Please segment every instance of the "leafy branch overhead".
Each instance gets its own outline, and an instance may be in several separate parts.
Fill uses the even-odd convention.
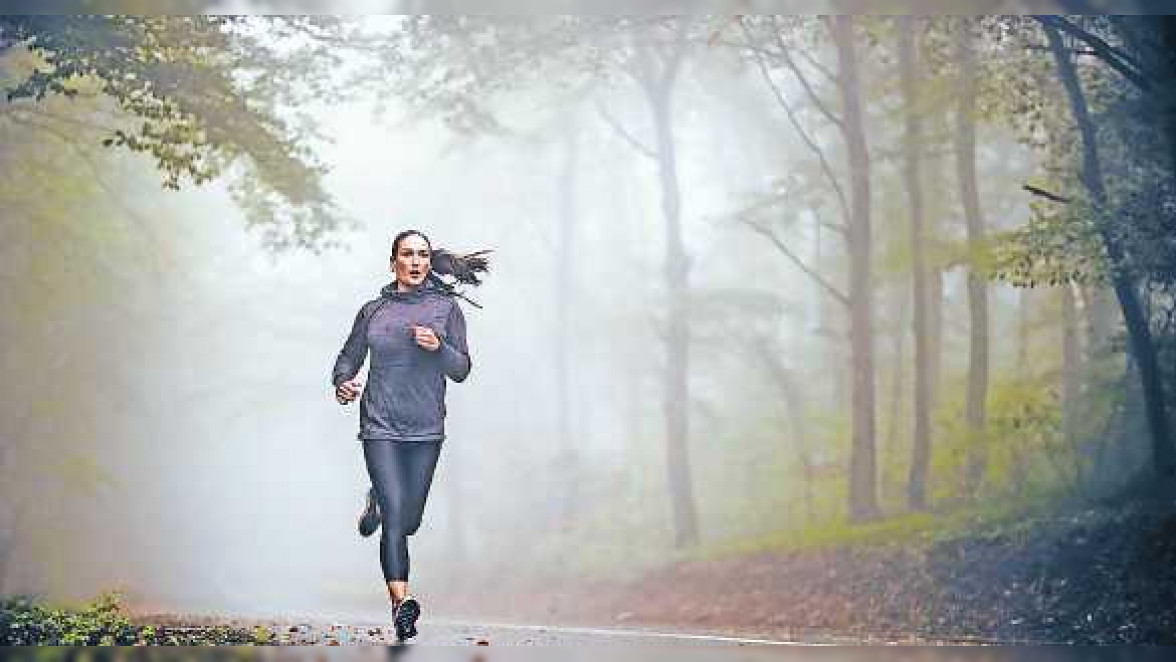
[[[17,107],[35,110],[50,96],[102,95],[113,100],[122,112],[102,144],[152,157],[166,188],[177,190],[187,181],[199,186],[231,171],[236,176],[232,189],[251,225],[261,230],[266,245],[276,249],[299,247],[321,249],[344,223],[322,180],[327,169],[316,160],[308,144],[317,137],[314,124],[293,113],[299,103],[325,91],[334,59],[329,52],[330,38],[344,29],[338,21],[316,17],[0,15],[0,54],[22,48],[34,56],[34,65],[24,78],[8,88],[6,113]]]

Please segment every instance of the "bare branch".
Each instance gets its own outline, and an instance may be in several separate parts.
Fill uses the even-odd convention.
[[[785,63],[800,83],[817,109],[832,123],[842,129],[843,123],[823,102],[810,83],[808,79],[796,64],[791,55],[789,49],[781,37],[779,29],[773,29],[773,35],[780,53]],[[774,25],[778,24],[774,16]]]
[[[839,83],[839,79],[837,75],[832,72],[809,54],[806,50],[800,50],[799,52],[802,58],[804,58],[807,63],[824,76],[830,83],[837,84]]]
[[[722,39],[715,42],[716,44],[731,47],[740,50],[744,50],[763,55],[775,59],[778,57],[777,52],[758,45],[749,43],[745,40],[739,41]]]
[[[634,149],[644,156],[656,161],[659,160],[656,152],[645,145],[633,136],[608,112],[603,103],[598,100],[595,103],[598,113],[604,122],[610,126],[617,135]]]
[[[848,199],[823,151],[808,134],[800,123],[794,111],[773,79],[760,53],[756,52],[755,56],[761,75],[769,86],[778,102],[785,111],[791,124],[803,141],[818,158],[821,168],[833,189],[837,197],[843,218],[848,222],[850,215]],[[750,44],[754,43],[753,35],[741,19],[740,24],[746,40]]]
[[[784,202],[783,198],[779,196],[767,196],[762,200],[741,209],[736,213],[740,216],[752,215],[773,207]],[[833,223],[821,220],[817,218],[817,225],[838,233],[844,236],[847,232],[847,228],[843,224]]]
[[[1067,204],[1072,203],[1071,199],[1065,197],[1045,190],[1025,183],[1021,188],[1034,195],[1043,197],[1052,201]]]
[[[753,221],[745,219],[741,221],[754,231],[768,239],[781,253],[791,261],[803,272],[815,281],[819,286],[840,303],[848,307],[850,303],[847,295],[830,283],[822,276],[793,253],[791,249],[770,230]]]
[[[773,59],[781,59],[778,50],[770,50],[756,44],[750,44],[745,41],[737,41],[726,39],[716,39],[708,44],[723,46],[760,53]],[[802,50],[799,54],[809,66],[813,67],[825,79],[834,84],[838,82],[837,76],[807,52]]]

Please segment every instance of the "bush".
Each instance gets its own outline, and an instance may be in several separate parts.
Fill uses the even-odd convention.
[[[0,645],[62,645],[73,646],[96,645],[104,646],[121,645],[248,645],[273,643],[274,639],[268,629],[256,628],[252,631],[221,626],[194,628],[158,627],[132,624],[121,607],[121,597],[116,591],[102,594],[81,610],[72,610],[39,604],[27,597],[8,598],[0,603]]]

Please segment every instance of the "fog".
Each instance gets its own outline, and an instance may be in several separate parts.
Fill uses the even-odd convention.
[[[665,275],[667,240],[657,162],[632,144],[654,145],[655,129],[641,91],[623,77],[598,83],[581,102],[567,103],[559,84],[521,86],[491,102],[506,130],[469,136],[378,91],[302,109],[321,123],[327,188],[354,226],[335,237],[340,245],[321,251],[269,252],[229,195],[226,181],[164,193],[148,158],[113,155],[104,171],[136,239],[102,257],[116,265],[106,272],[70,252],[68,235],[14,238],[58,246],[29,264],[7,263],[6,277],[50,274],[38,290],[5,289],[5,317],[38,321],[30,328],[5,325],[20,350],[6,353],[6,508],[13,519],[4,589],[79,600],[117,586],[139,609],[273,615],[379,614],[385,608],[376,537],[360,539],[354,523],[368,484],[357,434],[358,405],[338,406],[329,383],[330,369],[359,307],[387,283],[391,237],[405,228],[420,229],[438,246],[460,252],[493,248],[491,272],[463,303],[473,367],[466,382],[448,385],[446,439],[420,532],[411,539],[413,593],[441,599],[504,583],[526,585],[633,575],[694,553],[676,541],[666,456],[665,325],[671,313]],[[804,263],[824,263],[833,286],[844,287],[842,238],[820,225],[835,217],[833,195],[820,181],[813,157],[755,70],[726,49],[714,47],[686,57],[672,97],[682,241],[688,260],[689,386],[687,443],[700,542],[715,549],[839,515],[843,484],[806,497],[801,469],[836,475],[847,453],[845,321],[811,277],[739,219],[769,198],[783,220],[778,233]],[[1016,188],[1038,165],[1010,135],[993,129],[981,144],[982,193],[994,225],[1012,228],[1027,214]],[[966,352],[965,281],[958,271],[944,280],[945,364],[958,372]],[[1018,294],[995,285],[994,339],[1013,336]],[[845,155],[815,108],[804,107],[800,115],[842,175]],[[894,305],[878,305],[878,352],[892,357],[891,330],[904,324]],[[903,232],[886,191],[876,195],[879,242]],[[880,454],[907,452],[902,434],[879,425]],[[109,208],[70,207],[70,223],[94,227]],[[885,108],[873,107],[867,118],[874,137],[894,128]],[[1013,344],[997,341],[995,364],[1015,365]],[[879,257],[880,291],[902,285]],[[879,373],[879,408],[889,407],[892,378]],[[781,73],[783,94],[799,101],[804,91]],[[879,158],[878,177],[898,178],[896,163]],[[957,213],[938,221],[959,236]],[[798,410],[786,400],[792,390],[803,399]],[[561,391],[560,356],[568,372]]]

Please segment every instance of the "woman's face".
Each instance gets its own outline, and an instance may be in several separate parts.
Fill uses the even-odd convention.
[[[427,243],[421,236],[413,234],[402,239],[391,260],[393,272],[397,281],[406,287],[413,288],[420,286],[428,275],[430,267],[431,252]]]

